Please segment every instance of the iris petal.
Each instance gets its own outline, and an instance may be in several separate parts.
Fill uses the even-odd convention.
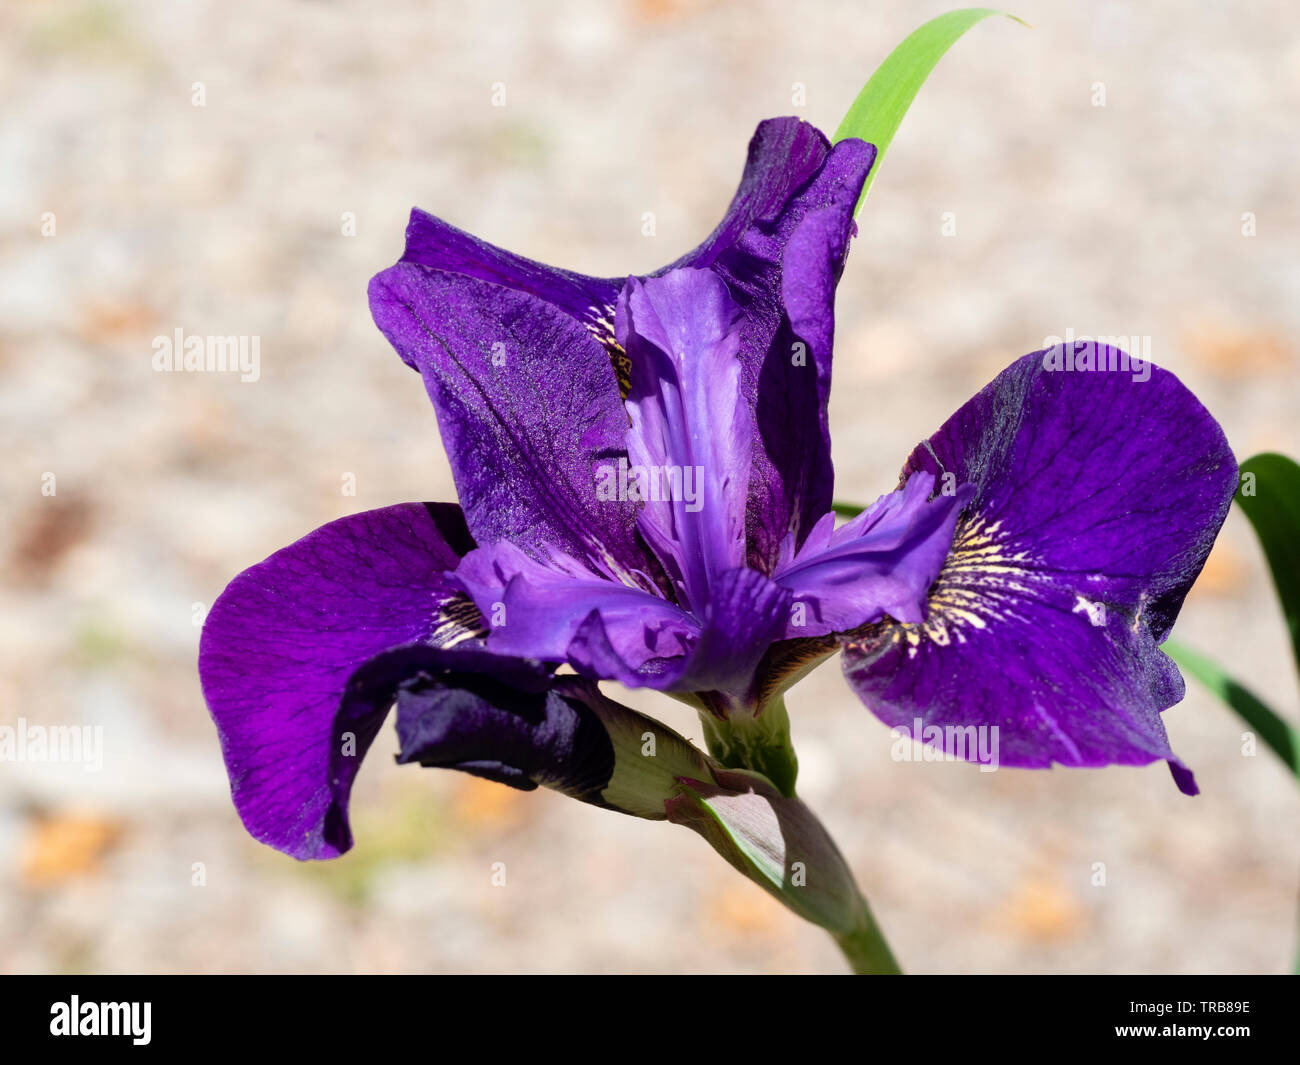
[[[632,363],[631,386],[626,401],[632,423],[627,435],[629,459],[642,474],[647,497],[638,520],[640,528],[680,587],[682,601],[700,610],[710,599],[710,587],[725,572],[744,564],[747,496],[753,431],[751,412],[739,389],[741,367],[737,357],[739,310],[719,277],[706,270],[683,269],[643,282],[631,278],[620,298],[617,334]]]
[[[406,361],[421,373],[434,406],[467,524],[480,544],[507,539],[539,558],[556,547],[617,579],[647,568],[649,559],[634,537],[635,504],[596,500],[597,470],[622,458],[627,420],[614,375],[603,349],[576,322],[538,298],[465,276],[400,263],[372,279],[370,291],[374,320]]]
[[[199,663],[204,694],[219,733],[235,806],[252,836],[300,859],[332,857],[351,847],[347,810],[348,793],[359,763],[386,714],[403,673],[388,661],[365,667],[383,653],[412,643],[449,646],[477,639],[477,613],[444,575],[472,545],[458,506],[411,503],[363,513],[329,523],[236,577],[212,606],[202,634]]]
[[[615,757],[613,745],[597,714],[579,698],[568,697],[553,689],[551,674],[537,663],[508,659],[479,650],[439,654],[436,665],[403,682],[396,695],[397,729],[400,745],[399,763],[417,762],[425,767],[454,768],[526,791],[543,785],[588,802],[603,804],[599,794],[613,776]]]
[[[401,749],[399,762],[459,770],[528,791],[543,786],[592,804],[648,819],[665,820],[667,802],[679,793],[682,778],[713,781],[713,769],[707,758],[685,738],[658,721],[605,697],[593,681],[570,675],[556,676],[538,662],[499,656],[477,649],[438,651],[425,648],[426,663],[397,692],[397,728]]]
[[[903,477],[949,474],[975,489],[920,624],[882,623],[846,645],[844,666],[850,685],[886,724],[998,728],[1000,763],[1015,766],[1142,764],[1166,758],[1182,791],[1195,792],[1191,773],[1172,754],[1160,714],[1183,696],[1182,678],[1157,645],[1163,641],[1226,516],[1237,480],[1236,464],[1219,425],[1173,374],[1150,365],[1131,371],[1129,357],[1104,346],[1086,364],[1108,368],[1055,372],[1061,351],[1033,353],[1015,362],[961,409],[907,460]]]
[[[789,614],[790,593],[754,570],[742,567],[724,573],[714,586],[711,599],[700,618],[688,628],[664,628],[649,645],[631,643],[617,624],[611,625],[606,611],[594,609],[578,628],[567,650],[566,659],[581,673],[594,678],[615,680],[629,687],[648,687],[663,691],[684,693],[719,692],[750,706],[759,665],[771,644],[779,639]]]
[[[472,545],[459,507],[408,503],[334,521],[238,576],[214,604],[203,633],[200,662],[204,692],[221,739],[236,808],[251,836],[299,859],[332,859],[352,847],[348,800],[360,764],[395,701],[401,761],[460,770],[527,790],[544,786],[594,804],[660,820],[681,776],[712,780],[704,755],[663,724],[605,698],[591,681],[571,676],[556,677],[545,663],[489,651],[477,611],[446,574]],[[655,756],[645,755],[646,737],[654,737]]]
[[[792,533],[798,545],[831,505],[832,475],[827,407],[830,386],[835,290],[855,228],[853,210],[876,155],[874,146],[850,138],[833,145],[814,127],[789,117],[761,122],[751,142],[747,166],[726,218],[707,241],[672,266],[707,267],[722,277],[742,311],[739,352],[744,396],[756,414],[748,534],[751,567],[770,573],[786,536]]]
[[[547,265],[510,252],[483,241],[417,208],[412,210],[406,233],[406,246],[401,261],[435,269],[445,273],[460,274],[529,294],[562,310],[597,331],[601,310],[610,313],[622,283],[619,279],[602,279]],[[612,336],[612,325],[603,330]]]
[[[669,601],[644,590],[605,578],[570,558],[553,553],[544,564],[529,557],[507,540],[469,553],[452,578],[478,605],[488,627],[488,646],[499,653],[563,662],[571,640],[591,611],[600,613],[621,653],[637,665],[649,658],[682,653],[686,640],[698,630],[698,623],[685,611]]]
[[[800,543],[831,503],[832,472],[826,407],[829,390],[834,291],[846,257],[858,195],[875,158],[875,147],[850,138],[833,145],[813,126],[791,117],[762,121],[751,139],[742,178],[722,221],[701,245],[649,276],[659,277],[681,268],[706,268],[722,279],[741,310],[739,390],[754,417],[753,476],[749,478],[748,543],[751,566],[770,573],[787,533]],[[541,264],[486,243],[418,209],[411,214],[402,263],[412,270],[426,268],[431,285],[450,274],[483,284],[458,286],[457,303],[464,308],[481,298],[489,315],[496,306],[484,294],[497,287],[522,297],[518,306],[542,305],[562,314],[598,343],[624,396],[630,384],[631,360],[616,338],[616,301],[624,280],[594,277]],[[376,307],[376,319],[411,366],[419,335]],[[552,349],[552,367],[587,378],[594,371],[588,350],[574,344],[572,361],[563,346]],[[476,509],[467,502],[472,528],[485,540]],[[542,314],[535,328],[554,332],[556,325]]]
[[[951,493],[934,495],[936,479],[927,472],[919,472],[901,489],[883,497],[856,518],[833,530],[833,515],[827,515],[796,554],[779,564],[772,578],[779,586],[789,589],[805,610],[793,613],[786,631],[787,638],[822,636],[831,632],[844,632],[881,619],[885,615],[903,623],[923,620],[927,595],[948,554],[958,516],[974,494],[972,486],[953,486]]]

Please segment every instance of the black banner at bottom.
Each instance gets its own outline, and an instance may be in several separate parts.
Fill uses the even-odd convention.
[[[1279,1047],[1294,1055],[1297,983],[1282,977],[1024,977],[788,978],[745,978],[704,975],[626,978],[421,976],[148,976],[11,976],[0,982],[0,1016],[5,1050],[98,1052],[113,1043],[132,1052],[321,1050],[332,1053],[412,1050],[439,1055],[469,1048],[496,1056],[516,1046],[531,1053],[557,1039],[566,1045],[553,1050],[563,1055],[618,1057],[620,1044],[642,1057],[650,1045],[676,1056],[713,1048],[731,1055],[753,1044],[762,1055],[811,1053],[822,1058],[830,1037],[864,1053],[911,1044],[931,1055],[936,1049],[1040,1052],[1116,1047],[1186,1051],[1200,1044],[1218,1053]]]

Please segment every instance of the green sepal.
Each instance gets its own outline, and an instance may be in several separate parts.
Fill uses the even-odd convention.
[[[680,795],[666,804],[667,820],[694,829],[735,868],[803,918],[839,936],[849,935],[860,925],[863,905],[850,870],[823,826],[800,799],[783,795],[763,774],[717,768],[714,774],[716,783],[682,780]]]

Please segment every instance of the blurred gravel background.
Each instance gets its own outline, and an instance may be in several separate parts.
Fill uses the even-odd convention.
[[[832,2],[385,3],[5,2],[0,8],[0,568],[0,722],[103,725],[104,769],[0,763],[0,971],[839,972],[835,948],[725,866],[691,833],[465,777],[394,766],[390,731],[377,744],[355,791],[356,850],[335,864],[300,865],[252,842],[239,826],[195,671],[199,612],[236,572],[333,517],[402,500],[454,498],[423,387],[370,323],[365,283],[400,254],[406,215],[415,203],[523,254],[601,275],[653,269],[695,244],[722,215],[758,119],[794,112],[831,131],[869,73],[900,39],[947,4]],[[891,487],[906,452],[1011,359],[1063,333],[1150,336],[1154,360],[1177,371],[1221,420],[1240,458],[1267,447],[1300,454],[1300,139],[1300,18],[1291,2],[1092,4],[1018,0],[1013,9],[1038,28],[988,21],[959,43],[924,89],[881,169],[841,288],[833,423],[840,496],[866,500]],[[1203,796],[1181,798],[1164,769],[980,773],[966,765],[893,763],[888,732],[854,700],[831,663],[791,693],[802,792],[838,836],[906,967],[918,972],[1283,972],[1294,960],[1300,870],[1300,792],[1270,753],[1242,757],[1240,723],[1198,689],[1165,717],[1176,749],[1197,772]],[[1213,653],[1294,718],[1298,691],[1275,599],[1248,526],[1235,512],[1177,627],[1183,641]],[[151,338],[174,331],[261,336],[261,379],[153,372]],[[671,705],[663,716],[694,737],[691,714]],[[489,884],[496,861],[507,863],[507,886]],[[656,213],[656,237],[641,235],[643,212]]]

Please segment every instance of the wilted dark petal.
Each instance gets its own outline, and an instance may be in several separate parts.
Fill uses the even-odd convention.
[[[347,817],[348,792],[358,767],[385,715],[402,674],[380,664],[367,671],[361,668],[385,651],[407,644],[452,645],[478,639],[478,612],[444,576],[473,545],[458,506],[410,503],[362,513],[327,524],[236,577],[213,605],[202,634],[199,664],[204,694],[220,736],[236,808],[249,832],[257,839],[298,858],[328,858],[352,846]]]
[[[970,486],[955,487],[950,494],[930,495],[937,490],[933,476],[919,472],[901,489],[884,496],[860,515],[835,530],[831,513],[813,530],[797,554],[779,564],[771,579],[792,593],[796,603],[785,631],[786,638],[814,637],[853,629],[886,616],[901,622],[918,622],[923,619],[927,594],[947,557],[957,519],[974,492]]]
[[[575,676],[554,676],[538,663],[499,656],[477,649],[432,652],[424,668],[401,686],[397,696],[397,724],[401,762],[417,762],[427,767],[453,768],[528,791],[541,785],[599,806],[650,819],[665,819],[667,801],[680,793],[680,779],[713,781],[713,769],[704,754],[666,725],[603,696],[594,682]]]
[[[739,310],[719,277],[705,270],[683,269],[641,282],[631,278],[619,299],[618,338],[631,360],[631,382],[626,404],[631,419],[626,448],[645,500],[638,526],[679,588],[679,599],[699,611],[710,598],[710,587],[722,574],[745,563],[746,500],[753,432],[752,414],[739,388],[741,367],[737,358]]]
[[[1159,649],[1227,514],[1237,478],[1235,462],[1219,425],[1173,375],[1153,366],[1133,368],[1112,349],[1098,348],[1094,357],[1127,369],[1054,372],[1044,365],[1061,354],[1035,353],[1018,360],[962,408],[908,459],[903,476],[949,473],[976,488],[921,625],[885,624],[845,649],[845,674],[869,708],[890,725],[981,725],[999,728],[999,761],[1014,766],[1141,764],[1168,758],[1180,788],[1194,794],[1192,776],[1170,751],[1160,713],[1183,696],[1183,683],[1175,667]]]
[[[397,693],[397,728],[400,746],[399,763],[417,762],[426,767],[454,768],[525,790],[543,785],[586,801],[601,804],[600,791],[609,783],[614,771],[614,748],[596,713],[579,699],[552,691],[549,671],[539,665],[507,659],[479,650],[441,654],[438,664],[403,682]]]

